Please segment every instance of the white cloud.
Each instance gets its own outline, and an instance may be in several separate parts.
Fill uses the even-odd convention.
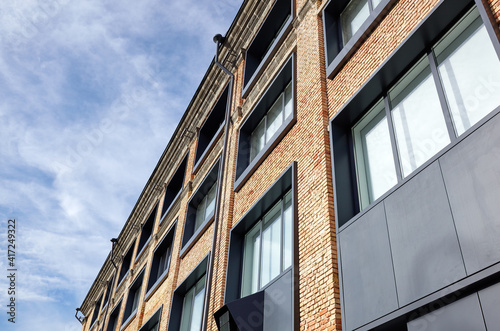
[[[74,308],[80,305],[110,250],[109,238],[116,236],[122,227],[214,55],[213,34],[225,33],[242,0],[135,1],[13,0],[0,3],[0,122],[0,214],[2,222],[14,217],[18,220],[19,301],[24,310],[18,321],[20,329],[53,330],[78,330],[79,326],[74,317]],[[0,252],[5,251],[6,243],[2,237]],[[0,260],[0,268],[6,269],[5,261]],[[0,291],[0,300],[6,299],[4,291]],[[7,281],[2,278],[0,285],[4,289]],[[1,319],[0,328],[4,329],[6,321]]]

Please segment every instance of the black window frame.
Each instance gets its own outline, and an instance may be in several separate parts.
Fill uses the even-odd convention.
[[[211,168],[197,189],[192,195],[188,203],[181,244],[180,256],[183,257],[206,230],[213,221],[215,217],[215,206],[213,213],[210,217],[205,219],[199,227],[195,229],[196,216],[197,212],[197,208],[199,204],[208,193],[212,186],[217,185],[218,173],[220,170],[220,157]],[[217,206],[217,192],[215,192],[214,202]]]
[[[249,45],[245,53],[245,63],[242,94],[242,97],[245,98],[254,85],[266,66],[277,51],[280,45],[288,34],[292,27],[292,22],[295,15],[295,1],[291,0],[277,0],[267,15],[259,30]]]
[[[296,111],[296,54],[292,53],[282,67],[263,94],[250,113],[239,128],[238,137],[237,161],[234,188],[235,191],[239,191],[244,184],[287,133],[295,123],[297,118]],[[250,161],[251,141],[251,134],[267,113],[276,100],[283,92],[290,82],[292,86],[292,115],[285,119],[279,128],[258,154]]]
[[[215,145],[215,143],[222,135],[225,124],[225,115],[229,100],[229,83],[224,89],[222,93],[219,97],[216,103],[203,123],[198,132],[197,144],[193,169],[193,173],[197,173],[200,168]]]
[[[122,324],[120,328],[122,330],[127,327],[130,322],[134,319],[139,309],[139,304],[141,300],[141,294],[142,290],[145,271],[145,266],[138,274],[136,278],[132,283],[129,288],[127,297],[125,303],[125,307],[122,319]],[[136,297],[138,301],[137,306],[134,310],[133,307]]]
[[[345,45],[343,45],[340,18],[341,14],[351,0],[330,0],[325,6],[322,11],[324,37],[325,45],[325,56],[327,77],[331,79],[338,73],[351,57],[361,46],[371,33],[378,25],[382,19],[398,1],[396,0],[382,0],[374,9],[372,5],[373,0],[369,0],[370,14],[360,28]]]
[[[118,326],[118,321],[120,313],[122,301],[123,301],[123,297],[122,297],[115,306],[111,312],[109,316],[110,316],[108,320],[108,324],[106,328],[106,331],[116,331],[116,327]],[[113,326],[114,324],[114,328]]]
[[[101,293],[101,294],[95,303],[92,318],[89,330],[93,328],[96,322],[97,321],[101,311],[101,309],[99,309],[101,306],[103,298],[103,294],[105,293]]]
[[[120,272],[118,275],[117,285],[117,289],[121,285],[128,274],[133,262],[132,259],[133,252],[136,241],[136,238],[123,256],[121,265]],[[125,270],[125,265],[128,265]]]
[[[497,54],[500,59],[500,43],[497,36],[498,26],[492,23],[492,17],[480,0],[442,0],[421,22],[344,106],[330,121],[330,132],[335,206],[335,210],[338,230],[346,227],[374,206],[420,172],[429,164],[433,162],[450,149],[465,138],[472,131],[497,113],[500,107],[494,110],[460,136],[455,138],[445,147],[410,174],[402,179],[398,174],[398,183],[362,210],[357,181],[352,129],[359,121],[391,88],[397,82],[419,61],[428,54],[435,45],[466,13],[476,6]],[[392,140],[393,148],[397,148],[393,139]]]
[[[185,177],[187,169],[187,164],[189,155],[189,151],[188,151],[172,176],[169,181],[166,187],[164,196],[160,219],[160,226],[164,220],[169,213],[169,212],[175,204],[177,200],[182,193],[184,189],[184,185]]]
[[[172,252],[174,243],[177,221],[175,221],[167,232],[165,236],[161,240],[155,249],[153,254],[149,276],[147,284],[145,298],[146,302],[168,276],[172,257]],[[166,252],[168,254],[168,258],[167,265],[164,271],[159,275],[158,274],[159,270],[158,270],[161,258]]]
[[[103,303],[101,310],[101,312],[103,311],[108,304],[109,303],[109,299],[111,296],[113,281],[113,280],[115,276],[114,273],[110,278],[107,283],[106,291],[104,296]]]
[[[161,316],[163,308],[163,303],[153,314],[139,329],[139,331],[150,331],[157,323],[158,325],[158,329],[159,331],[159,326],[161,322]]]
[[[168,324],[167,331],[179,331],[180,329],[182,314],[184,299],[185,294],[188,293],[191,288],[196,285],[197,282],[205,276],[207,276],[205,282],[205,292],[206,290],[206,283],[208,279],[207,270],[208,264],[208,260],[211,253],[208,253],[202,260],[181,283],[177,287],[174,291],[170,311]]]
[[[136,257],[135,260],[136,262],[140,258],[150,241],[153,235],[155,227],[155,223],[156,219],[158,203],[157,202],[153,209],[146,220],[142,225],[138,240],[139,240]]]
[[[225,304],[242,298],[241,295],[243,268],[244,244],[246,234],[263,218],[266,213],[274,207],[276,203],[283,199],[288,192],[291,192],[292,214],[292,250],[291,267],[287,268],[267,284],[261,287],[258,291],[262,291],[271,285],[275,280],[280,278],[290,270],[296,269],[298,265],[298,230],[297,226],[298,222],[297,203],[297,163],[293,162],[276,180],[259,198],[248,210],[245,214],[233,227],[230,232],[228,257],[226,277],[226,289],[224,299]],[[294,295],[294,309],[297,309],[297,295]],[[296,285],[293,291],[297,291]]]

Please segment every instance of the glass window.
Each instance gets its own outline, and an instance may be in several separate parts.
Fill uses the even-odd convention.
[[[123,315],[122,325],[125,325],[131,317],[136,314],[138,307],[142,287],[142,283],[144,274],[144,268],[131,286],[129,292],[125,307],[124,316]]]
[[[464,132],[500,105],[500,62],[478,13],[476,6],[452,29],[410,70],[390,89],[387,96],[367,113],[353,128],[354,150],[361,208],[364,208],[398,183],[398,169],[401,174],[401,179],[409,175]],[[450,118],[454,124],[447,124],[446,117]],[[391,117],[391,122],[386,118],[389,113]],[[390,128],[389,124],[393,126],[393,137]]]
[[[392,113],[397,144],[404,177],[410,174],[434,155],[450,142],[444,117],[436,87],[427,58],[425,58],[398,83],[390,93],[390,100],[393,108]]]
[[[204,276],[185,294],[183,305],[180,331],[197,331],[201,330],[203,308],[205,289],[205,276]]]
[[[494,109],[500,104],[500,62],[478,13],[476,8],[460,22],[435,48],[439,72],[457,135],[462,134]]]
[[[368,0],[352,0],[348,4],[344,10],[340,15],[343,45],[345,46],[352,37],[361,27],[370,14],[370,10]]]
[[[242,287],[241,292],[243,297],[254,293],[266,285],[275,278],[282,272],[291,266],[292,258],[292,214],[291,192],[288,192],[279,202],[275,204],[267,214],[246,234],[244,243]]]
[[[362,188],[360,199],[364,207],[378,198],[397,183],[397,177],[390,137],[390,133],[383,102],[379,102],[360,123],[354,129],[357,168],[358,172],[358,179]]]
[[[202,224],[213,216],[215,205],[216,182],[214,183],[207,194],[202,200],[198,206],[196,214],[196,219],[194,231],[196,231]]]
[[[279,129],[288,117],[292,115],[293,106],[292,101],[292,86],[290,82],[283,92],[278,97],[274,103],[269,109],[263,119],[259,123],[256,128],[252,131],[250,141],[250,161],[253,160],[264,147],[273,137],[279,130]]]

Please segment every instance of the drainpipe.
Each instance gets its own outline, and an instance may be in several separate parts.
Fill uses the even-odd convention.
[[[223,45],[225,38],[218,34],[212,40],[217,44],[216,49],[215,64],[225,73],[230,76],[229,89],[228,91],[229,99],[226,107],[225,120],[224,141],[221,160],[219,167],[217,182],[216,199],[213,240],[211,252],[209,255],[206,286],[205,293],[203,315],[202,322],[203,320],[202,330],[206,330],[208,322],[209,304],[213,275],[214,261],[214,257],[218,235],[219,220],[221,217],[221,210],[222,185],[224,177],[224,171],[226,160],[226,154],[228,143],[228,136],[230,121],[230,116],[232,100],[232,93],[234,81],[234,75],[218,61],[219,53],[219,48]]]

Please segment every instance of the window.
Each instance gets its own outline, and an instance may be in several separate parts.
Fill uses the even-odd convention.
[[[101,293],[101,295],[97,301],[95,303],[92,319],[90,325],[92,326],[89,328],[92,328],[95,322],[96,322],[99,315],[101,305],[103,297],[103,296]]]
[[[194,331],[201,330],[202,319],[204,298],[205,290],[205,276],[204,276],[185,294],[183,306],[180,331]]]
[[[255,82],[257,77],[261,72],[267,62],[278,48],[278,46],[286,35],[286,33],[291,26],[293,11],[293,1],[287,0],[276,0],[276,1],[261,27],[246,51],[243,94],[244,98]]]
[[[246,179],[251,175],[272,149],[282,138],[295,122],[294,79],[294,55],[292,55],[278,74],[243,124],[240,129],[239,136],[238,156],[235,186],[237,191]]]
[[[218,160],[212,167],[208,174],[192,197],[188,205],[187,215],[184,230],[182,244],[182,250],[181,255],[189,246],[189,244],[196,240],[197,234],[201,234],[206,227],[213,218],[214,217],[216,200],[217,180],[220,162]]]
[[[267,214],[245,235],[242,280],[242,297],[252,294],[259,290],[280,274],[286,269],[291,266],[292,254],[292,205],[291,192],[288,192],[279,202],[275,204]]]
[[[128,295],[126,302],[124,314],[122,324],[122,328],[134,317],[137,311],[138,305],[139,304],[143,278],[144,274],[144,269],[143,269],[130,287]]]
[[[224,127],[225,115],[228,100],[229,86],[228,85],[218,100],[216,104],[203,124],[199,131],[195,160],[194,172],[198,169],[201,164],[215,142],[220,136]]]
[[[421,168],[445,148],[457,143],[466,132],[500,106],[500,86],[495,79],[500,76],[499,45],[492,28],[483,23],[478,6],[471,7],[471,1],[445,1],[440,3],[422,24],[408,38],[341,111],[331,120],[336,190],[343,193],[336,195],[336,208],[339,225],[344,224],[360,210],[366,207]],[[348,179],[352,172],[351,168],[355,169],[355,185]],[[432,40],[426,47],[421,40]],[[344,156],[353,154],[352,161]],[[348,145],[352,136],[353,147]]]
[[[161,223],[165,216],[174,202],[182,191],[185,174],[186,171],[187,161],[189,153],[188,153],[183,160],[170,180],[166,188],[161,215]]]
[[[354,127],[355,147],[362,151],[357,154],[358,175],[364,177],[359,179],[362,205],[364,207],[379,197],[397,183],[396,167],[399,167],[403,178],[409,175],[447,145],[454,139],[465,131],[500,104],[500,88],[491,86],[492,94],[474,103],[465,101],[474,97],[474,88],[494,75],[500,75],[500,63],[477,10],[475,9],[463,18],[444,38],[440,40],[427,56],[422,59],[398,82],[390,89],[385,101],[380,103],[368,112],[368,116],[376,114],[373,120],[364,119]],[[391,115],[396,149],[391,149],[389,122],[386,117]],[[454,125],[454,136],[449,136],[445,116],[452,117]],[[442,103],[439,96],[440,90],[447,99]],[[473,111],[472,106],[478,106],[479,111]]]
[[[197,331],[201,330],[205,290],[205,277],[209,256],[207,255],[194,269],[180,284],[174,291],[171,308],[169,321],[167,331]]]
[[[162,310],[163,306],[161,306],[148,320],[139,330],[140,331],[158,331],[159,329],[160,322]]]
[[[107,306],[109,299],[111,295],[113,281],[113,275],[108,282],[107,285],[106,292],[104,297],[104,301],[103,305],[101,309],[102,310]]]
[[[129,248],[127,252],[124,256],[122,261],[121,268],[118,280],[118,286],[119,286],[127,274],[131,266],[132,262],[132,258],[133,250],[135,243],[135,241]]]
[[[249,296],[266,288],[277,279],[288,273],[294,262],[294,253],[293,244],[295,236],[294,190],[296,166],[294,162],[259,199],[238,222],[231,230],[227,274],[232,276],[226,279],[226,295],[225,302],[231,302]]]
[[[171,258],[174,235],[175,235],[176,223],[174,223],[165,236],[161,241],[155,250],[153,256],[149,278],[147,288],[146,298],[148,298],[152,293],[160,284],[165,278],[168,273]]]
[[[143,225],[142,228],[139,239],[139,242],[138,251],[136,259],[140,256],[143,250],[146,245],[150,240],[152,235],[155,222],[157,207],[157,205],[156,205],[146,221]]]
[[[110,331],[116,331],[117,323],[120,311],[122,301],[120,299],[120,301],[115,307],[110,315],[108,322],[107,329],[105,330]]]
[[[375,19],[383,12],[396,2],[393,0],[346,0],[335,1],[331,0],[323,11],[323,17],[326,47],[327,74],[331,79],[334,74],[340,70],[343,65],[357,49],[361,43],[363,35],[367,35],[366,31],[374,28],[377,23]]]

